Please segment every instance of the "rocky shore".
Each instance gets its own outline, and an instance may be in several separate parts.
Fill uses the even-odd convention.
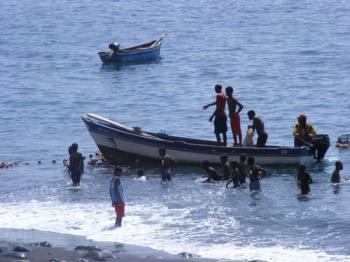
[[[186,261],[207,262],[212,262],[218,260],[204,259],[188,253],[181,253],[177,255],[173,255],[143,247],[131,246],[118,243],[102,242],[94,242],[81,237],[71,235],[31,230],[0,229],[0,262],[7,262],[19,261],[26,262],[91,262],[98,261],[111,262],[116,261],[120,262],[157,261],[182,262]]]

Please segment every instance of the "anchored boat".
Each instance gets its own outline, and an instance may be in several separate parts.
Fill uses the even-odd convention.
[[[120,48],[119,44],[115,43],[110,44],[109,47],[112,50],[108,52],[100,52],[98,53],[103,63],[107,63],[130,62],[140,62],[157,59],[160,54],[160,50],[161,46],[166,34],[162,34],[158,39],[139,45],[126,48]]]
[[[95,114],[88,114],[82,117],[92,137],[105,158],[114,163],[120,163],[120,161],[141,159],[150,160],[156,160],[160,159],[158,153],[159,147],[165,147],[168,153],[174,157],[179,163],[200,163],[205,160],[215,163],[220,163],[220,155],[227,154],[230,161],[238,161],[241,154],[255,157],[256,163],[270,165],[296,165],[310,161],[323,158],[329,146],[329,140],[327,135],[319,135],[319,140],[324,142],[318,149],[317,146],[303,147],[273,146],[267,146],[262,148],[254,147],[233,147],[219,146],[213,141],[194,139],[172,136],[161,133],[144,132],[139,128],[130,128]]]

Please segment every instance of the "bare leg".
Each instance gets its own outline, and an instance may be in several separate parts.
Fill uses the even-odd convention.
[[[215,133],[217,142],[218,146],[219,145],[221,144],[221,140],[220,133]]]
[[[115,226],[117,227],[121,227],[122,217],[117,217],[116,219]]]
[[[239,140],[239,145],[242,145],[242,134],[240,133],[238,134]]]
[[[234,145],[237,145],[237,135],[235,134],[233,134]]]
[[[223,134],[223,138],[224,146],[227,146],[227,136],[225,131]]]

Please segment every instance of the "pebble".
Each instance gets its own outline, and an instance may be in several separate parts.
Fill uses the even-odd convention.
[[[7,257],[21,259],[26,259],[27,257],[26,253],[22,252],[8,252],[10,253],[6,253],[2,256]]]
[[[86,255],[85,253],[84,258],[96,260],[94,261],[105,261],[106,259],[101,251],[93,250],[91,251],[89,251]]]
[[[31,252],[31,250],[30,249],[20,245],[16,246],[13,250],[13,251],[18,252]]]
[[[95,246],[80,246],[80,245],[76,247],[75,250],[90,251],[101,251],[101,249]]]

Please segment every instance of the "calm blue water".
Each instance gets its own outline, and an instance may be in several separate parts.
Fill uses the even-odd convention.
[[[228,1],[222,2],[200,1],[34,1],[0,1],[0,121],[0,161],[25,160],[31,163],[8,170],[0,170],[0,226],[6,228],[32,228],[81,235],[98,240],[118,241],[148,246],[176,253],[184,250],[204,256],[222,258],[259,258],[273,261],[350,260],[350,209],[347,200],[350,196],[350,183],[344,183],[336,195],[328,181],[336,158],[344,161],[344,176],[349,176],[350,151],[339,151],[334,146],[337,136],[349,132],[350,40],[350,3],[346,1]],[[139,183],[127,176],[124,181],[128,197],[127,215],[124,227],[119,232],[107,230],[114,218],[107,190],[110,170],[88,169],[83,179],[82,188],[78,191],[70,189],[68,178],[60,163],[66,156],[67,146],[76,141],[85,155],[98,150],[79,117],[89,112],[94,112],[131,126],[140,126],[149,131],[167,130],[170,134],[200,138],[214,139],[212,125],[207,121],[212,111],[203,111],[201,106],[216,99],[212,88],[217,82],[233,86],[237,97],[245,107],[241,116],[243,130],[249,123],[245,113],[252,108],[264,119],[269,136],[269,144],[292,145],[291,129],[300,113],[305,113],[320,133],[327,133],[331,136],[332,145],[323,164],[309,169],[315,181],[311,195],[304,201],[298,200],[293,168],[269,170],[269,175],[262,183],[263,192],[253,196],[246,190],[225,190],[223,184],[204,185],[200,183],[202,171],[195,168],[179,168],[171,185],[161,186],[157,167],[148,167],[145,172],[152,178],[148,183]],[[123,46],[132,45],[158,37],[163,32],[170,34],[161,49],[161,60],[146,64],[115,66],[102,66],[96,52],[106,50],[109,42],[118,41]],[[50,165],[51,159],[56,159],[60,164]],[[42,160],[44,165],[37,165],[36,160]]]

